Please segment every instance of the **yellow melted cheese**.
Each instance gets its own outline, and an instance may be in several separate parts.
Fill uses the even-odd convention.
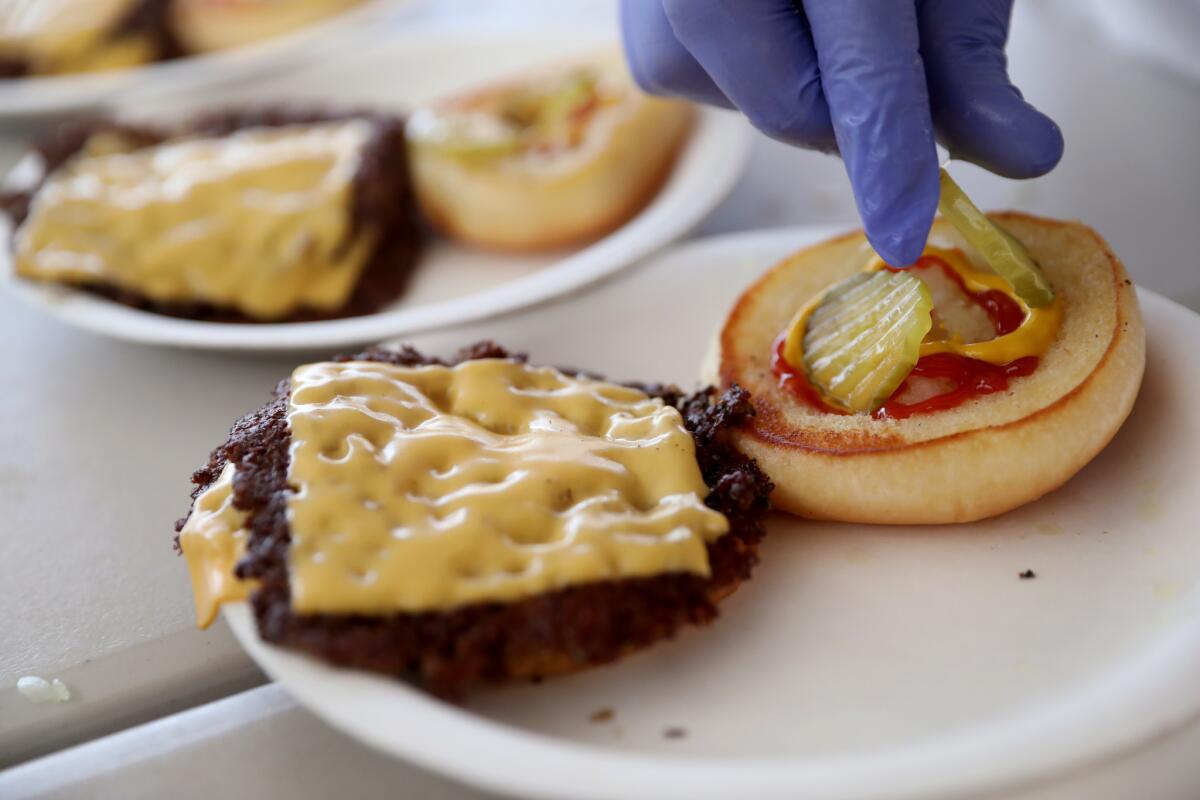
[[[253,582],[241,582],[234,576],[233,571],[245,548],[245,514],[232,505],[234,465],[227,463],[220,476],[196,498],[192,511],[179,536],[180,546],[187,561],[193,589],[197,626],[204,628],[211,624],[221,603],[245,599],[253,587]]]
[[[706,544],[728,531],[727,518],[703,505],[707,490],[695,458],[694,445],[678,411],[635,390],[498,358],[457,365],[407,368],[370,362],[322,363],[299,367],[293,374],[288,419],[293,438],[289,471],[289,571],[293,608],[300,613],[385,613],[442,610],[469,603],[516,600],[579,583],[680,572],[708,575]]]
[[[155,56],[153,44],[145,37],[129,35],[113,38],[114,30],[132,10],[137,0],[0,0],[0,55],[27,62],[32,72],[38,74],[74,73],[131,66],[149,61]]]
[[[371,230],[354,235],[351,217],[355,176],[371,130],[365,121],[249,129],[224,137],[182,139],[135,150],[112,134],[95,134],[83,151],[53,173],[36,194],[28,217],[16,234],[17,273],[29,279],[115,286],[163,303],[201,302],[231,308],[257,319],[275,319],[305,308],[333,311],[345,304],[358,280],[375,240]]]

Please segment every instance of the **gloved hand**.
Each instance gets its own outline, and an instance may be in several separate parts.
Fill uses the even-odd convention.
[[[681,95],[705,103],[740,109],[756,128],[781,141],[829,152],[840,150],[870,242],[884,259],[897,267],[913,263],[923,250],[937,205],[940,186],[934,133],[955,158],[969,160],[1006,177],[1027,178],[1047,173],[1061,158],[1064,143],[1058,126],[1027,103],[1008,79],[1004,49],[1013,0],[621,0],[621,18],[627,56],[635,79],[649,93]]]

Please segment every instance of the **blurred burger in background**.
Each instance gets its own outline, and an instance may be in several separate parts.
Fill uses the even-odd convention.
[[[368,0],[0,0],[0,78],[97,72],[239,47],[284,34],[320,22],[361,4]]]
[[[242,46],[273,37],[319,22],[363,3],[365,0],[170,0],[172,23],[185,50],[191,53],[204,53]]]

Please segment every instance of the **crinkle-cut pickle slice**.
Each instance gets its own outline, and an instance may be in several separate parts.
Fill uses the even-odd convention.
[[[939,211],[951,223],[992,269],[1009,283],[1013,290],[1028,306],[1036,308],[1048,305],[1054,300],[1054,293],[1050,283],[1031,254],[1018,240],[978,209],[943,168],[940,174],[940,188]]]
[[[586,106],[596,97],[596,79],[587,71],[578,71],[554,82],[521,89],[505,100],[498,109],[483,111],[421,109],[413,114],[407,126],[408,139],[415,145],[466,161],[498,159],[518,152],[530,137],[545,139],[564,134],[576,111]]]
[[[597,89],[595,77],[587,70],[577,70],[554,82],[527,88],[519,91],[507,100],[501,111],[502,116],[519,125],[543,129],[556,127],[566,122],[579,109],[590,103],[595,97]]]
[[[928,287],[911,273],[883,270],[856,274],[828,290],[808,318],[802,343],[803,363],[810,382],[831,404],[854,413],[870,413],[885,403],[917,364],[922,340],[931,329],[933,301]]]

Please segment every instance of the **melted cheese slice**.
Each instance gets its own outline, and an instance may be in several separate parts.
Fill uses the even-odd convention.
[[[180,545],[187,562],[193,588],[197,625],[203,629],[212,623],[221,604],[245,599],[255,583],[239,581],[232,571],[244,552],[246,539],[245,513],[232,506],[234,466],[227,463],[218,479],[197,496],[192,511],[179,536]]]
[[[378,614],[442,610],[469,603],[515,600],[582,583],[680,572],[708,575],[706,544],[728,531],[727,518],[703,505],[707,490],[697,465],[693,442],[677,410],[636,390],[499,359],[468,361],[454,367],[431,366],[407,368],[371,362],[317,363],[294,371],[288,414],[292,435],[287,511],[290,524],[289,572],[293,607],[297,612]]]
[[[375,239],[369,230],[356,236],[352,223],[354,179],[372,129],[365,120],[313,125],[247,129],[224,137],[182,139],[135,150],[113,134],[95,134],[82,152],[53,173],[36,194],[28,217],[16,234],[17,274],[37,280],[116,286],[162,303],[205,303],[236,309],[255,319],[275,319],[305,308],[333,311],[345,304],[358,280]]]
[[[43,74],[81,72],[135,65],[151,60],[154,48],[144,36],[122,36],[114,39],[115,30],[133,9],[138,0],[0,0],[0,55],[28,62],[32,72]]]

